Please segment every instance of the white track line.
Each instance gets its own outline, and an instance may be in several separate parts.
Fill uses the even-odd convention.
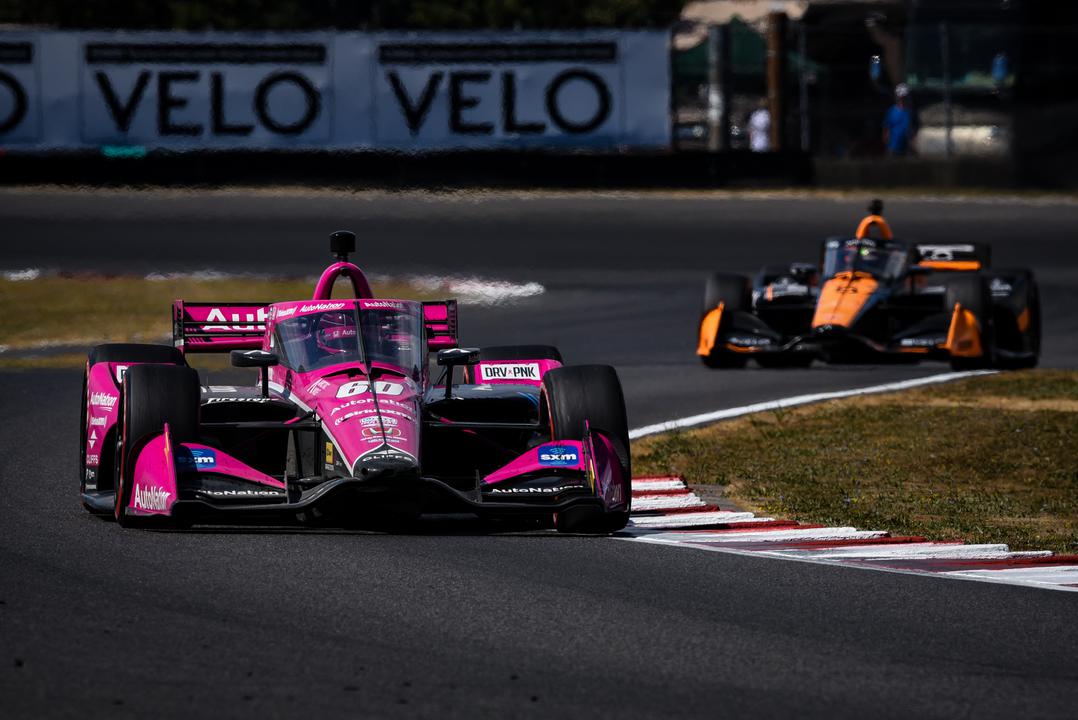
[[[861,531],[851,527],[801,528],[796,527],[771,530],[731,531],[711,534],[699,533],[649,535],[648,539],[669,542],[716,543],[769,543],[872,539],[887,536],[886,531]]]
[[[1038,566],[1022,568],[980,569],[957,571],[948,571],[941,574],[969,579],[1000,580],[1020,581],[1026,583],[1049,586],[1056,585],[1078,585],[1078,566]],[[1078,587],[1068,589],[1078,590]]]
[[[964,544],[924,542],[887,545],[876,545],[811,549],[775,549],[767,552],[783,555],[793,555],[823,560],[898,559],[1003,560],[1027,557],[1045,557],[1052,554],[1048,551],[1029,553],[1013,553],[1006,544],[962,545]]]
[[[674,495],[633,496],[631,507],[633,512],[638,512],[703,506],[707,504],[693,493]]]
[[[713,512],[683,513],[666,515],[633,517],[629,523],[629,527],[644,528],[673,528],[717,524],[763,521],[770,520],[766,518],[758,518],[749,512],[739,512],[711,511]]]
[[[893,392],[929,385],[949,382],[965,378],[996,373],[990,370],[946,373],[897,382],[846,390],[796,396],[739,407],[724,409],[667,421],[630,430],[629,435],[630,439],[635,439],[672,430],[692,427],[754,413],[791,407],[853,396]]]
[[[635,491],[662,490],[673,490],[685,488],[687,487],[683,480],[676,478],[657,478],[653,479],[633,479],[631,487]]]
[[[775,553],[741,549],[714,544],[679,543],[652,539],[652,535],[643,534],[634,536],[615,536],[615,539],[633,542],[639,542],[686,549],[768,559],[844,568],[858,571],[877,572],[951,580],[961,580],[1023,586],[1027,587],[1060,591],[1078,592],[1078,587],[1074,587],[1069,584],[1055,584],[1022,579],[1013,575],[1004,574],[1005,570],[993,571],[948,571],[940,572],[866,565],[855,562],[848,562],[790,555],[780,555]]]

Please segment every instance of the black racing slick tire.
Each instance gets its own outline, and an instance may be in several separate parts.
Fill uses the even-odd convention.
[[[1031,356],[1025,359],[1011,362],[1010,367],[1027,369],[1037,367],[1041,350],[1042,332],[1042,319],[1039,289],[1038,285],[1032,277],[1032,273],[1029,273],[1029,282],[1028,305],[1030,315],[1027,328],[1024,332],[1026,345],[1030,350]]]
[[[133,518],[125,512],[130,500],[133,471],[133,462],[142,446],[150,436],[161,431],[165,423],[169,425],[171,439],[174,444],[197,440],[199,435],[200,388],[198,374],[194,369],[184,366],[147,364],[133,366],[124,375],[121,398],[122,412],[120,437],[117,446],[118,466],[116,485],[115,519],[122,525],[131,525]]]
[[[585,433],[585,421],[594,430],[601,431],[611,439],[625,478],[631,478],[631,461],[627,418],[623,394],[619,379],[614,368],[604,365],[583,365],[553,369],[543,377],[542,404],[544,415],[550,426],[551,440],[583,440]],[[629,518],[628,505],[624,511],[604,512],[595,508],[578,508],[558,513],[555,523],[558,532],[599,534],[615,532],[625,527]]]
[[[945,312],[951,312],[957,303],[974,315],[981,330],[980,338],[983,354],[979,357],[951,357],[951,365],[954,370],[965,370],[992,367],[994,360],[994,328],[991,292],[987,277],[978,273],[965,273],[954,275],[947,279],[944,301]]]
[[[186,365],[183,355],[173,346],[127,343],[111,343],[96,346],[89,351],[84,369],[82,391],[82,404],[80,412],[80,431],[79,444],[80,492],[85,492],[88,473],[91,469],[86,464],[85,450],[87,442],[88,422],[87,414],[89,401],[88,394],[88,376],[90,368],[101,362],[143,364],[148,363],[178,365]],[[115,431],[111,431],[104,437],[100,450],[100,461],[95,471],[99,490],[109,489],[107,483],[112,483],[115,475],[115,448],[116,440]],[[91,507],[84,504],[87,509],[93,511]]]
[[[743,275],[715,273],[708,277],[705,286],[704,299],[700,319],[701,324],[707,314],[718,307],[721,302],[724,306],[724,316],[719,328],[720,334],[730,313],[737,311],[747,311],[751,309],[751,284],[749,278]],[[710,368],[740,368],[745,366],[748,359],[746,355],[733,352],[716,343],[709,354],[699,356],[704,365]]]
[[[1009,295],[994,305],[996,347],[1010,352],[1005,355],[999,353],[996,359],[998,367],[1009,369],[1029,369],[1038,365],[1041,346],[1042,322],[1039,288],[1032,271],[1026,269],[1000,270],[993,274],[1011,287]]]

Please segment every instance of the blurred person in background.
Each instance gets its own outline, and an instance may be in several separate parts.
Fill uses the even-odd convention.
[[[758,106],[750,115],[748,121],[748,127],[750,142],[750,149],[754,152],[770,152],[770,139],[771,117],[765,101],[761,101]]]
[[[895,88],[894,92],[895,102],[886,113],[883,124],[883,138],[888,154],[892,156],[903,156],[910,153],[910,146],[912,138],[916,131],[915,120],[912,110],[909,106],[909,87],[904,83],[900,83]]]

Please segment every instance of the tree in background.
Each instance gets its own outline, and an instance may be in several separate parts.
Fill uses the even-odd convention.
[[[253,29],[286,30],[327,28],[358,29],[526,29],[604,27],[663,27],[673,24],[686,0],[376,0],[357,0],[78,0],[0,0],[0,24],[31,25],[40,27],[209,30],[240,30]]]

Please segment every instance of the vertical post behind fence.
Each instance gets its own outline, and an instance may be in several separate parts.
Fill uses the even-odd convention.
[[[730,48],[728,27],[723,25],[709,25],[708,33],[708,151],[717,152],[729,149],[729,108]]]
[[[769,110],[771,118],[771,151],[780,151],[785,149],[785,130],[786,126],[784,112],[785,47],[786,15],[781,12],[772,12],[768,14],[767,35],[767,86]]]
[[[953,112],[949,44],[949,29],[946,21],[942,21],[939,26],[939,39],[941,51],[942,71],[942,87],[945,124],[945,157],[950,158],[953,153],[953,138],[952,134],[953,124]]]
[[[799,22],[798,26],[799,90],[799,116],[800,148],[802,152],[808,152],[810,148],[809,106],[808,93],[807,56],[807,42],[804,22]]]

